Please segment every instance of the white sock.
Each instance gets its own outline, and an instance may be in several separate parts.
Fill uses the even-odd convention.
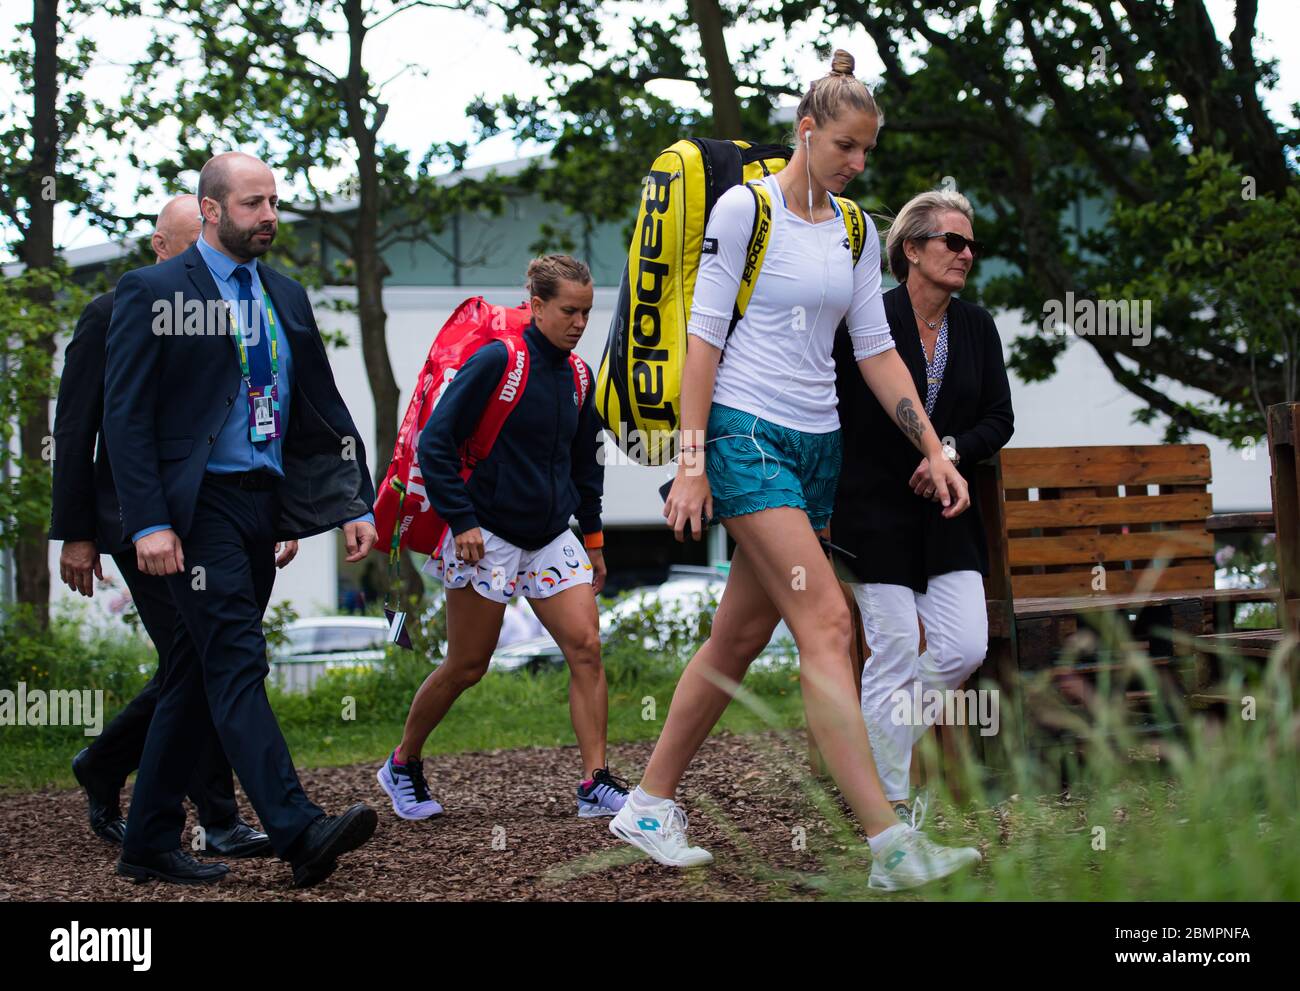
[[[646,792],[638,785],[634,790],[632,796],[633,801],[637,804],[643,806],[660,804],[671,799],[654,796]]]
[[[869,846],[874,857],[887,848],[902,831],[908,828],[901,822],[888,828],[877,835],[868,837]]]

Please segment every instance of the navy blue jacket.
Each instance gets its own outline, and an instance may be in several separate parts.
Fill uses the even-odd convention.
[[[506,345],[495,341],[481,348],[466,361],[445,390],[419,437],[418,461],[431,505],[449,525],[454,536],[480,525],[518,547],[530,550],[541,548],[567,529],[575,514],[583,533],[599,532],[604,469],[600,454],[603,426],[594,407],[594,387],[590,386],[580,409],[568,351],[553,346],[533,323],[524,332],[530,360],[526,385],[487,457],[477,464],[467,483],[460,478],[462,447],[475,430],[505,370],[507,358]],[[595,383],[588,367],[588,382]]]
[[[218,288],[196,245],[172,259],[126,273],[117,284],[107,340],[103,428],[120,505],[120,532],[125,540],[143,528],[166,522],[183,539],[189,532],[200,487],[211,450],[240,388],[240,366]],[[361,438],[336,386],[307,294],[300,284],[259,262],[259,278],[271,299],[293,361],[291,411],[281,452],[284,477],[279,487],[280,516],[276,523],[276,539],[297,539],[335,528],[371,512],[375,493]],[[205,315],[185,325],[168,328],[165,317],[179,300]]]
[[[101,553],[119,553],[131,547],[120,532],[119,509],[106,446],[101,432],[104,392],[105,344],[115,296],[111,290],[95,298],[85,307],[66,350],[58,394],[53,435],[55,442],[50,539],[67,541],[94,540]]]

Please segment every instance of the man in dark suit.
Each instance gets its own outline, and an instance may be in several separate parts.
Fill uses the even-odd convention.
[[[369,840],[377,823],[375,810],[359,803],[340,816],[327,816],[305,796],[263,683],[269,670],[262,621],[274,575],[274,544],[343,527],[349,562],[363,559],[376,539],[371,512],[374,492],[360,437],[337,389],[306,292],[299,284],[256,261],[270,248],[278,227],[275,179],[263,162],[238,152],[212,158],[200,173],[198,194],[204,227],[196,245],[168,262],[127,273],[118,283],[107,345],[104,430],[120,505],[122,535],[134,542],[140,570],[165,577],[180,615],[170,662],[142,757],[117,872],[134,879],[193,883],[218,879],[226,865],[199,864],[179,847],[184,787],[202,743],[194,728],[209,716],[277,855],[291,864],[296,886],[315,885],[335,870],[337,858]]]
[[[84,310],[65,353],[54,424],[55,451],[50,538],[64,541],[60,555],[60,577],[72,590],[93,597],[95,577],[102,578],[99,552],[111,553],[159,657],[159,668],[144,688],[90,745],[74,756],[72,770],[87,794],[90,825],[97,836],[120,846],[125,828],[118,796],[128,776],[138,768],[148,729],[166,672],[177,614],[165,579],[140,572],[132,545],[121,536],[118,504],[105,444],[96,443],[101,431],[106,338],[115,294],[111,291],[95,298]],[[203,853],[229,858],[270,855],[269,837],[245,824],[238,815],[230,766],[213,730],[191,777],[188,792],[195,804],[203,831]],[[200,231],[198,200],[191,194],[172,198],[159,214],[151,243],[159,263],[193,246]],[[281,567],[296,554],[296,542],[288,542],[281,557]]]

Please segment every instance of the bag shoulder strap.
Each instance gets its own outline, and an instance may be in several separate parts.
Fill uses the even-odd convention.
[[[574,380],[575,391],[578,395],[578,405],[580,409],[585,404],[590,382],[590,371],[585,362],[575,354],[571,353],[569,358]]]
[[[760,179],[746,184],[754,199],[754,215],[743,268],[740,279],[733,314],[728,331],[728,338],[744,314],[751,298],[769,245],[772,222],[772,203],[770,191]]]
[[[521,336],[505,335],[494,339],[501,341],[507,349],[507,358],[504,371],[484,412],[466,445],[465,456],[465,468],[471,469],[488,455],[508,417],[517,405],[526,385],[530,362],[527,347]]]
[[[744,314],[751,298],[769,245],[772,220],[772,198],[766,184],[759,179],[745,184],[754,197],[754,218],[747,249],[745,266],[742,272],[731,323],[728,329],[728,338]],[[836,196],[835,200],[839,205],[848,238],[854,265],[858,263],[865,248],[866,228],[865,216],[860,206],[850,198]]]
[[[850,198],[837,196],[835,201],[839,204],[849,241],[854,265],[858,263],[865,248],[866,228],[865,216],[860,206]]]

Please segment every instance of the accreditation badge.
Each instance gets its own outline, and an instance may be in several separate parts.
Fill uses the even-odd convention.
[[[278,386],[274,382],[268,387],[248,387],[250,440],[256,443],[261,443],[280,437],[280,405],[278,401]]]

